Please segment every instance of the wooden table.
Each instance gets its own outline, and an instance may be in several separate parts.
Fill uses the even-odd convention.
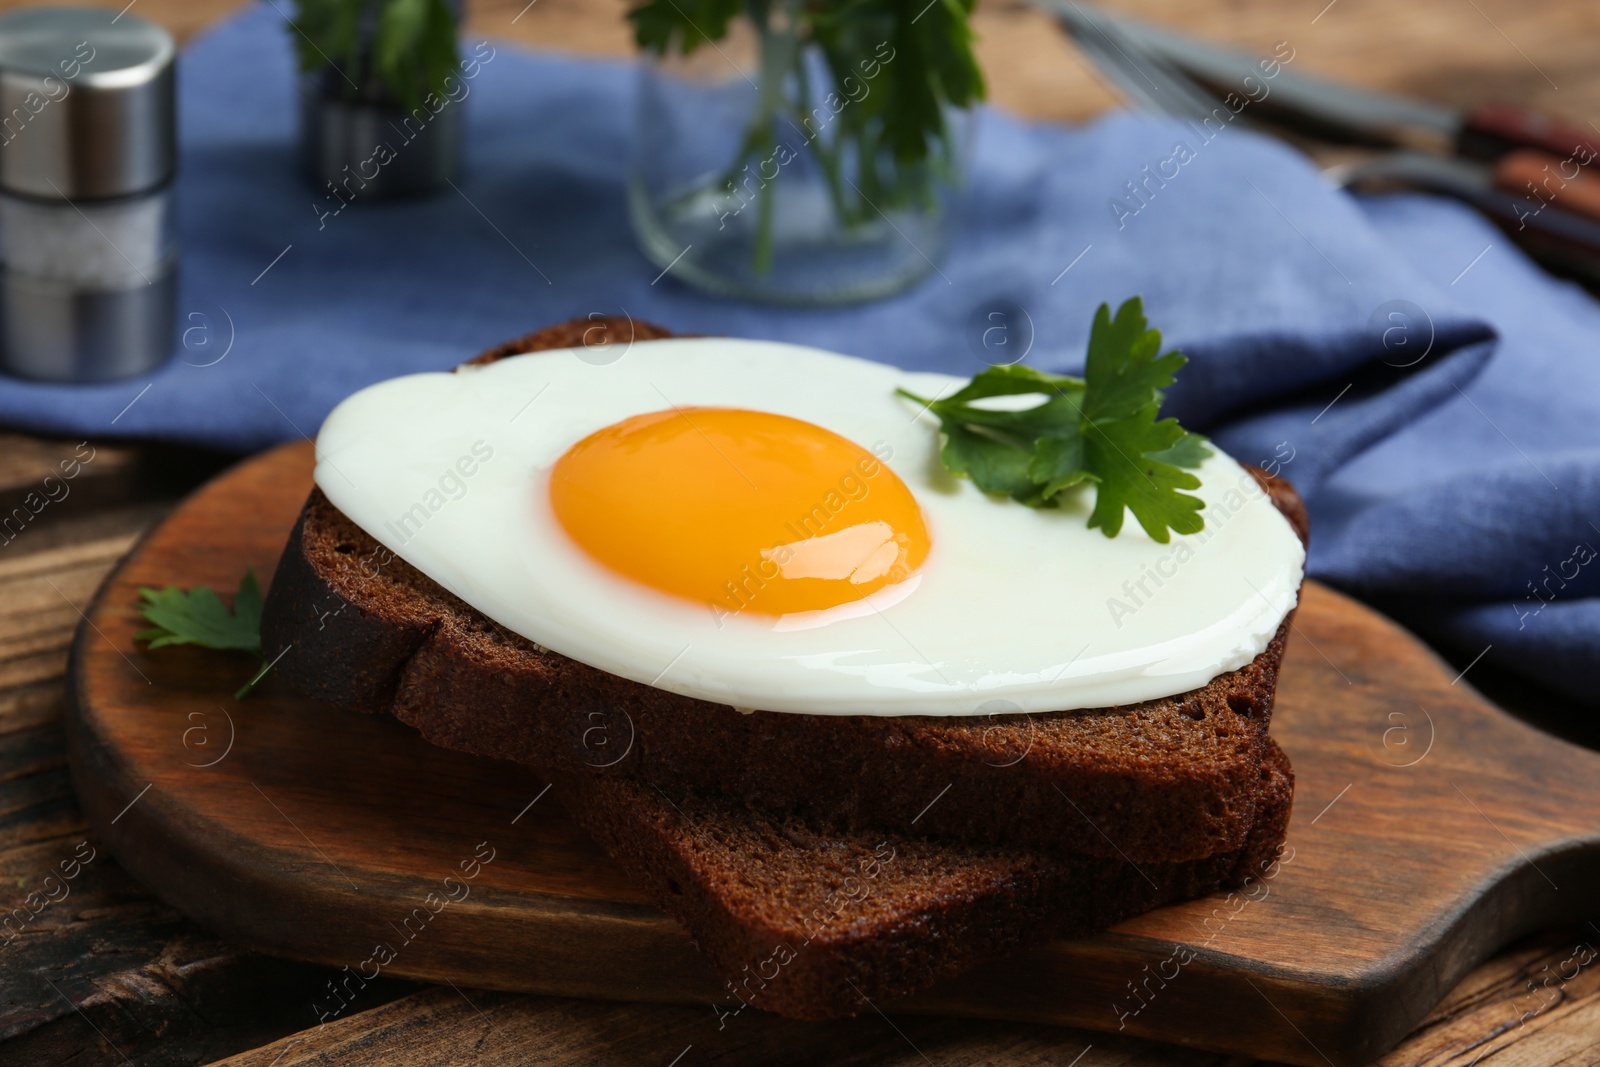
[[[94,457],[69,490],[0,550],[0,909],[18,907],[61,862],[90,857],[65,898],[42,910],[0,953],[0,1064],[307,1064],[776,1064],[1221,1065],[1222,1057],[1111,1036],[1037,1026],[876,1015],[829,1025],[756,1017],[707,1042],[707,1009],[562,1000],[379,980],[338,1021],[317,1029],[310,1005],[333,974],[321,968],[252,956],[219,942],[153,898],[123,873],[90,834],[68,783],[60,724],[66,651],[78,614],[109,567],[179,496],[229,461],[197,450],[94,441]],[[1591,61],[1600,12],[1593,0],[1417,0],[1403,7],[1376,0],[1203,0],[1123,0],[1118,7],[1258,48],[1289,40],[1305,68],[1465,105],[1497,98],[1535,105],[1581,123],[1600,117],[1600,66]],[[1600,1064],[1600,967],[1547,983],[1580,944],[1600,946],[1600,924],[1544,933],[1510,948],[1468,976],[1384,1065]],[[994,100],[1021,113],[1057,119],[1086,119],[1115,101],[1045,18],[1014,2],[988,4],[977,18]],[[620,0],[479,0],[468,31],[592,53],[622,54],[628,47]],[[0,433],[0,515],[10,512],[79,443]],[[235,6],[235,0],[138,0],[137,11],[187,36]]]

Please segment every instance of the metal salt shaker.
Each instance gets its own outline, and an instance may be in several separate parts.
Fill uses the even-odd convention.
[[[23,9],[0,17],[0,371],[27,378],[63,382],[105,381],[143,374],[165,363],[174,348],[176,321],[177,252],[172,184],[176,159],[175,128],[174,41],[162,27],[137,16],[98,8]]]

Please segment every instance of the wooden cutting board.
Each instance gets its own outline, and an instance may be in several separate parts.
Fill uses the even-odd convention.
[[[193,495],[112,573],[88,611],[74,643],[68,728],[73,776],[89,821],[120,862],[159,896],[222,935],[250,948],[349,969],[341,985],[350,990],[376,972],[468,986],[612,999],[712,1003],[720,988],[681,929],[652,907],[566,817],[527,769],[437,749],[397,722],[288,698],[268,683],[242,703],[230,695],[252,669],[248,657],[183,647],[147,652],[138,641],[137,587],[203,584],[229,592],[249,565],[267,582],[311,483],[311,446],[296,443],[242,463]],[[1589,919],[1600,887],[1600,755],[1550,737],[1507,716],[1476,694],[1413,636],[1356,602],[1309,582],[1283,669],[1272,731],[1292,757],[1299,782],[1287,849],[1277,870],[1247,891],[1158,910],[1088,940],[1037,943],[894,1008],[1063,1023],[1318,1067],[1366,1063],[1407,1032],[1464,972],[1510,939],[1541,926]],[[310,1018],[337,1018],[350,993],[330,987],[308,1002]],[[718,1030],[708,1007],[707,1042]]]

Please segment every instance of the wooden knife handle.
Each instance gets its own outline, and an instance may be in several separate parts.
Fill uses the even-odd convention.
[[[1572,213],[1600,221],[1600,175],[1594,170],[1581,167],[1573,156],[1560,157],[1532,149],[1518,149],[1507,154],[1496,163],[1493,174],[1495,187],[1504,192],[1525,198],[1528,202],[1528,210],[1536,212],[1553,205]]]
[[[1484,159],[1496,159],[1515,149],[1529,148],[1554,155],[1559,160],[1573,159],[1580,167],[1600,158],[1600,136],[1587,129],[1511,105],[1487,104],[1470,111],[1456,141],[1463,155]]]
[[[1600,284],[1600,221],[1553,204],[1540,208],[1535,201],[1496,190],[1480,188],[1466,199],[1494,220],[1517,243],[1536,256],[1559,259],[1567,270],[1576,270]]]

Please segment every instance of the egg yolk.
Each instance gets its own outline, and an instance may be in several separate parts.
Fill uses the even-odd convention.
[[[576,544],[608,569],[658,591],[710,606],[717,618],[742,612],[770,616],[830,608],[853,602],[907,578],[923,564],[931,545],[920,507],[906,485],[871,452],[830,431],[799,419],[747,409],[678,408],[629,418],[591,434],[565,452],[552,468],[548,497],[557,520]]]

